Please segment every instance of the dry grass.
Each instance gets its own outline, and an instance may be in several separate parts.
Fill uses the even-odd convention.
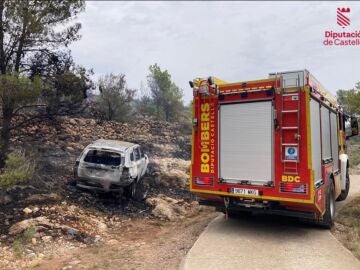
[[[25,248],[25,244],[26,245],[29,243],[36,232],[36,229],[33,227],[29,227],[31,228],[28,228],[13,241],[12,247],[14,250],[14,252],[17,257],[21,257]]]
[[[360,174],[360,136],[356,136],[351,138],[347,141],[349,158],[351,174]]]
[[[360,196],[353,200],[345,207],[339,212],[337,216],[335,229],[334,233],[337,238],[360,260]]]
[[[31,158],[27,157],[24,151],[20,150],[9,153],[5,162],[5,166],[0,173],[0,187],[8,188],[13,186],[18,183],[26,181],[32,178],[34,171],[34,165]]]

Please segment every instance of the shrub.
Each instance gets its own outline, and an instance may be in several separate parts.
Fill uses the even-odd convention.
[[[131,104],[134,98],[136,90],[128,88],[124,74],[114,75],[115,74],[110,74],[104,76],[99,79],[99,88],[100,94],[97,100],[94,108],[97,113],[101,119],[110,120],[121,121],[126,121],[131,111]]]
[[[25,151],[14,151],[9,154],[6,159],[4,168],[0,173],[0,187],[7,188],[14,186],[18,183],[23,182],[32,178],[34,171],[34,165],[25,155]]]
[[[30,227],[23,231],[23,233],[17,236],[12,245],[14,252],[17,257],[21,257],[26,245],[30,242],[36,232],[36,228],[34,227]]]

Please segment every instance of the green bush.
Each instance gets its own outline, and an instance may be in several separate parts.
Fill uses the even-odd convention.
[[[25,247],[31,240],[36,232],[36,228],[34,227],[30,227],[23,231],[23,233],[17,236],[12,245],[12,247],[16,256],[19,257],[23,254]]]
[[[0,173],[0,187],[7,188],[14,186],[18,183],[23,182],[32,178],[34,171],[34,165],[25,155],[24,151],[14,151],[8,155],[6,160],[4,169]]]

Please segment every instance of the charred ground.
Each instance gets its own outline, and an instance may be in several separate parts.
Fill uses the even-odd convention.
[[[53,257],[64,249],[66,255],[66,247],[78,248],[103,245],[112,240],[128,242],[132,248],[131,234],[142,235],[141,230],[150,230],[156,235],[167,231],[166,226],[175,226],[191,222],[204,225],[207,217],[212,215],[210,210],[199,207],[194,197],[188,190],[190,155],[190,135],[184,132],[184,128],[176,123],[168,123],[149,119],[135,120],[131,123],[122,123],[107,121],[100,122],[90,119],[64,117],[51,121],[44,121],[26,127],[13,137],[14,148],[23,148],[30,154],[36,165],[36,173],[31,181],[14,187],[6,191],[2,190],[1,201],[2,210],[0,214],[1,254],[2,258],[0,268],[25,268],[35,264],[39,267],[45,259]],[[149,189],[148,200],[140,202],[135,201],[115,193],[98,193],[80,190],[73,185],[73,166],[76,158],[86,145],[99,138],[124,140],[141,144],[150,159],[149,169],[145,179]],[[134,237],[133,245],[137,244],[144,237]],[[134,223],[140,228],[138,232],[134,227]],[[59,262],[60,269],[64,266]],[[126,227],[127,233],[123,232]]]

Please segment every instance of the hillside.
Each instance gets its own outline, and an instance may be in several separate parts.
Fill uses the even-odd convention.
[[[168,232],[167,226],[179,226],[185,231],[184,223],[194,223],[194,230],[200,230],[206,223],[207,218],[211,213],[198,205],[188,190],[190,155],[190,134],[184,134],[184,127],[176,123],[167,123],[149,119],[135,120],[131,123],[105,122],[97,123],[94,119],[71,118],[65,117],[53,121],[37,123],[22,129],[13,139],[14,148],[26,148],[36,163],[36,173],[34,179],[26,183],[14,187],[6,192],[3,189],[0,201],[3,210],[0,214],[0,238],[2,243],[0,247],[3,257],[0,264],[0,268],[27,267],[41,262],[57,253],[66,252],[66,247],[77,248],[105,245],[112,240],[127,242],[130,248],[147,238],[140,232],[148,230],[160,234],[164,231]],[[114,193],[97,193],[80,190],[72,185],[73,166],[76,158],[86,145],[99,138],[123,140],[141,144],[150,161],[145,181],[149,188],[148,199],[140,203]],[[140,235],[135,240],[130,237],[135,233]],[[117,233],[127,227],[127,233]],[[192,236],[185,241],[192,241]]]

